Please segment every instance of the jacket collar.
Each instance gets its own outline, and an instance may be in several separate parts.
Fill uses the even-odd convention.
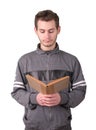
[[[57,42],[56,44],[56,48],[53,50],[49,51],[45,51],[41,50],[40,46],[40,42],[37,46],[36,52],[39,54],[52,54],[60,52],[59,51],[59,46]]]

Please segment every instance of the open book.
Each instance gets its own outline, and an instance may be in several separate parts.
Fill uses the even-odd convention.
[[[28,74],[26,76],[29,86],[33,88],[39,92],[43,93],[44,94],[52,94],[60,91],[68,87],[69,81],[69,76],[66,76],[52,81],[47,84],[46,84],[39,80]]]

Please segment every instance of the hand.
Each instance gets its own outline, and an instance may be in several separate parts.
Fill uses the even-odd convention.
[[[46,94],[39,93],[36,98],[37,101],[39,105],[44,106],[49,106],[49,107],[58,105],[60,103],[61,99],[60,94],[58,93],[53,94],[49,94],[45,95]]]

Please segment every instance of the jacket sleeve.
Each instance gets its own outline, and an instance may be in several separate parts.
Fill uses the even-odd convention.
[[[11,93],[12,96],[17,102],[26,107],[28,107],[30,103],[30,94],[31,96],[30,90],[29,92],[27,87],[26,89],[26,79],[24,73],[24,68],[25,70],[24,65],[25,64],[21,64],[23,63],[19,60],[16,71],[16,74],[14,82],[13,91]],[[33,94],[33,103],[36,104],[36,94]]]
[[[80,63],[76,57],[73,67],[73,70],[71,80],[70,87],[71,85],[70,91],[68,92],[65,91],[65,93],[61,93],[61,104],[62,104],[68,107],[73,108],[80,104],[83,100],[85,98],[86,90],[86,84],[83,74],[82,69]]]

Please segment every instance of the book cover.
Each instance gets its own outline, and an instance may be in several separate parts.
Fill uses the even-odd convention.
[[[43,93],[44,94],[52,94],[60,91],[68,87],[69,81],[69,76],[64,76],[66,77],[59,78],[55,80],[53,80],[47,84],[46,84],[32,76],[28,74],[26,76],[29,86],[33,88],[39,92]]]

